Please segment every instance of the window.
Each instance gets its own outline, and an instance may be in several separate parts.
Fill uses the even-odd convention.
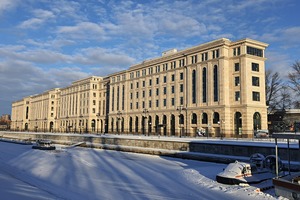
[[[241,51],[240,53],[240,47],[236,47],[238,48],[234,48],[233,51],[233,55],[236,56],[240,55]]]
[[[172,74],[171,79],[173,81],[175,81],[175,76],[176,75]]]
[[[191,56],[191,60],[192,64],[197,63],[197,55],[193,55],[195,56]]]
[[[156,100],[156,107],[159,107],[159,100]]]
[[[202,75],[202,102],[205,103],[206,103],[207,99],[207,74],[206,70],[207,72],[206,68],[203,68]]]
[[[202,54],[202,61],[204,61],[208,60],[208,52],[206,52]]]
[[[136,92],[136,97],[138,100],[139,96],[139,92]]]
[[[93,93],[93,97],[96,97],[96,93]]]
[[[239,63],[235,63],[234,66],[234,70],[236,71],[240,71],[240,67]]]
[[[145,108],[145,102],[143,100],[142,104],[142,108]]]
[[[239,77],[235,77],[235,86],[239,86],[240,84],[240,77],[238,76]]]
[[[182,59],[180,60],[179,61],[179,67],[181,67],[185,66],[185,61],[186,60]]]
[[[149,100],[149,105],[148,105],[150,109],[152,106],[152,102],[153,101]]]
[[[167,92],[167,88],[165,87],[163,88],[164,92],[164,94],[165,96]]]
[[[157,88],[156,90],[156,94],[158,97],[159,93],[159,88]]]
[[[93,100],[93,105],[96,105],[96,100]]]
[[[145,95],[145,91],[142,91],[142,96],[144,99]]]
[[[247,46],[247,54],[253,55],[256,56],[263,57],[263,50],[262,49],[258,49],[253,47]]]
[[[149,82],[149,86],[153,85],[152,84],[152,79],[150,79]]]
[[[214,80],[213,80],[214,82],[213,84],[214,88],[214,101],[218,101],[219,97],[218,99],[218,68],[216,64],[214,67],[214,76],[213,74]]]
[[[214,59],[219,57],[219,50],[217,49],[218,50],[213,50],[212,53],[212,58]]]
[[[183,92],[184,90],[183,84],[180,84],[180,92]]]
[[[152,95],[152,90],[150,88],[149,93],[149,97],[153,96]]]
[[[176,67],[176,61],[172,61],[174,62],[171,62],[171,69],[177,68]]]
[[[167,100],[165,99],[163,99],[163,106],[166,107],[167,105]]]
[[[193,70],[192,75],[192,103],[196,103],[197,90],[196,89],[196,70]]]
[[[131,83],[130,88],[133,89],[133,83]]]
[[[159,84],[159,78],[156,78],[156,84]]]
[[[176,105],[175,104],[175,99],[173,98],[172,97],[171,102],[172,106]]]
[[[139,88],[139,82],[136,82],[136,88]]]
[[[260,72],[259,71],[259,64],[255,63],[252,63],[252,71]]]
[[[168,82],[167,81],[167,77],[165,75],[164,77],[164,83]]]
[[[253,101],[260,101],[260,93],[258,92],[252,92],[252,95]]]
[[[175,86],[171,86],[172,95],[173,94],[175,93]]]
[[[252,86],[259,86],[259,77],[252,76]]]
[[[180,80],[183,80],[183,76],[184,78],[182,71],[180,74]]]
[[[131,102],[130,104],[130,108],[132,111],[133,107],[133,104]]]
[[[133,93],[130,93],[130,99],[133,99]]]
[[[137,101],[136,103],[136,109],[140,108],[139,107],[139,103]]]
[[[180,97],[180,105],[183,105],[184,104],[183,97]]]
[[[143,81],[142,84],[143,87],[145,87],[145,81]]]
[[[240,91],[236,91],[235,94],[235,101],[239,101],[240,99]]]

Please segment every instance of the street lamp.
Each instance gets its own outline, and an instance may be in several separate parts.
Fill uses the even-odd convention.
[[[99,122],[100,113],[98,113],[96,114],[97,120],[97,133],[98,135]]]
[[[183,134],[182,133],[182,129],[181,124],[184,124],[184,122],[183,122],[181,114],[182,110],[186,110],[186,108],[185,108],[181,105],[179,106],[177,106],[177,110],[179,113],[178,117],[179,115],[179,124],[180,132],[180,136],[181,138]]]
[[[82,124],[82,117],[84,116],[80,115],[79,117],[80,117],[79,125],[80,129],[80,135],[82,132],[81,133]]]
[[[147,118],[147,122],[148,121],[147,117],[148,119],[147,115],[149,111],[147,110],[149,109],[143,109],[144,116],[143,117],[143,135],[145,135],[145,121]],[[148,137],[149,135],[149,130],[148,132]]]
[[[119,121],[121,120],[121,118],[122,112],[120,111],[118,111],[117,114],[118,118],[117,116],[117,131],[119,135],[120,133],[119,129],[120,127]]]

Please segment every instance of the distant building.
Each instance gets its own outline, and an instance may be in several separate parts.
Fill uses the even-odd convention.
[[[33,131],[70,132],[80,133],[84,132],[93,133],[102,132],[126,134],[142,134],[151,135],[158,134],[168,136],[182,136],[195,137],[199,132],[214,137],[253,137],[254,130],[261,129],[267,129],[267,108],[265,100],[265,61],[264,52],[267,44],[250,39],[244,39],[233,42],[224,38],[180,51],[175,49],[163,52],[162,57],[146,60],[139,64],[133,65],[129,69],[112,74],[106,77],[98,77],[94,76],[73,82],[69,87],[50,90],[42,94],[26,97],[22,100],[12,103],[12,129]]]

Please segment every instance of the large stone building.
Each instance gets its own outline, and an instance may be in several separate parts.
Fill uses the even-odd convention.
[[[132,66],[127,70],[115,73],[103,78],[94,76],[74,82],[71,86],[65,88],[51,90],[39,95],[27,97],[20,101],[14,102],[12,106],[12,129],[34,131],[69,132],[81,133],[86,132],[92,133],[101,132],[128,134],[144,134],[149,135],[158,134],[168,136],[186,136],[193,137],[197,135],[199,131],[209,136],[218,137],[252,137],[255,130],[260,129],[267,129],[267,108],[265,100],[265,61],[264,52],[267,44],[250,39],[244,39],[233,42],[223,38],[217,40],[180,51],[175,49],[164,52],[161,57],[143,61],[142,63]]]

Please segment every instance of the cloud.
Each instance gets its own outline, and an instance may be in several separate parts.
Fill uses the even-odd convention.
[[[32,12],[34,16],[33,18],[23,21],[18,27],[22,29],[36,29],[40,27],[40,26],[44,24],[49,20],[55,18],[55,16],[51,11],[39,9],[36,9],[32,11]]]
[[[20,0],[1,0],[0,3],[0,15],[4,13],[6,11],[7,11],[16,6],[19,1]]]
[[[93,40],[105,40],[106,38],[105,33],[103,27],[102,27],[95,23],[89,22],[81,22],[73,26],[62,26],[58,27],[57,31],[55,31],[59,34],[61,34],[73,39],[79,39],[88,40],[86,39]]]

